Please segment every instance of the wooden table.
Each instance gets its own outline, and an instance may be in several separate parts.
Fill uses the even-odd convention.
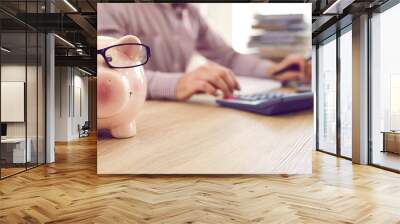
[[[312,111],[304,112],[281,116],[263,116],[221,107],[211,103],[212,101],[205,96],[187,103],[156,101],[147,101],[137,120],[137,136],[127,139],[99,139],[97,149],[97,166],[98,174],[278,174],[311,173],[311,151],[313,147],[313,118]]]
[[[26,162],[31,162],[31,157],[32,153],[31,151],[32,141],[30,138],[24,139],[26,138],[4,138],[6,139],[1,139],[2,151],[1,159],[5,160],[4,164],[5,163],[10,164],[21,164],[25,165]],[[27,146],[25,149],[25,145]]]
[[[383,148],[382,152],[390,152],[398,154],[400,154],[400,131],[384,131],[380,132],[383,134]]]

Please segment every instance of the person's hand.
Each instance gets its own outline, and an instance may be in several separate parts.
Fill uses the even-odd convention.
[[[299,80],[305,82],[309,82],[311,79],[311,66],[310,62],[307,62],[303,56],[299,55],[289,55],[280,62],[279,63],[275,63],[270,66],[267,71],[267,77],[284,82],[295,80]]]
[[[222,90],[224,97],[228,97],[232,95],[234,90],[239,90],[240,88],[238,83],[233,74],[231,70],[215,63],[210,62],[206,64],[201,66],[183,75],[178,81],[176,87],[176,98],[181,101],[189,99],[193,94],[200,93],[206,93],[210,95],[216,96],[218,95],[217,90]]]

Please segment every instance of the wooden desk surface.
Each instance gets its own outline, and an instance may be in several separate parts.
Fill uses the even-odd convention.
[[[313,145],[313,117],[311,111],[281,116],[268,117],[221,107],[212,104],[194,100],[194,102],[186,103],[158,101],[147,101],[137,120],[137,135],[129,139],[98,139],[97,152],[97,169],[99,174],[282,174],[311,173],[311,153]]]

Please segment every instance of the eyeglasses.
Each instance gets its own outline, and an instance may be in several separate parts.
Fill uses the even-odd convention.
[[[113,45],[102,49],[97,50],[97,54],[102,55],[106,64],[111,68],[130,68],[139,66],[143,65],[147,63],[149,59],[151,54],[150,49],[147,45],[136,43],[126,43],[122,44]]]

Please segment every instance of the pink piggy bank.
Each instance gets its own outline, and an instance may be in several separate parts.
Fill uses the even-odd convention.
[[[144,73],[143,66],[127,68],[111,68],[106,62],[104,57],[100,54],[97,55],[97,105],[98,129],[108,129],[112,136],[116,138],[127,138],[136,135],[136,126],[135,119],[139,111],[143,105],[146,97],[146,83]],[[132,66],[132,62],[136,57],[140,57],[137,46],[129,45],[123,45],[129,43],[140,43],[140,41],[136,36],[128,35],[119,39],[115,39],[110,37],[99,36],[97,40],[97,49],[103,49],[111,46],[120,45],[117,47],[110,48],[104,53],[109,64],[117,67]]]

